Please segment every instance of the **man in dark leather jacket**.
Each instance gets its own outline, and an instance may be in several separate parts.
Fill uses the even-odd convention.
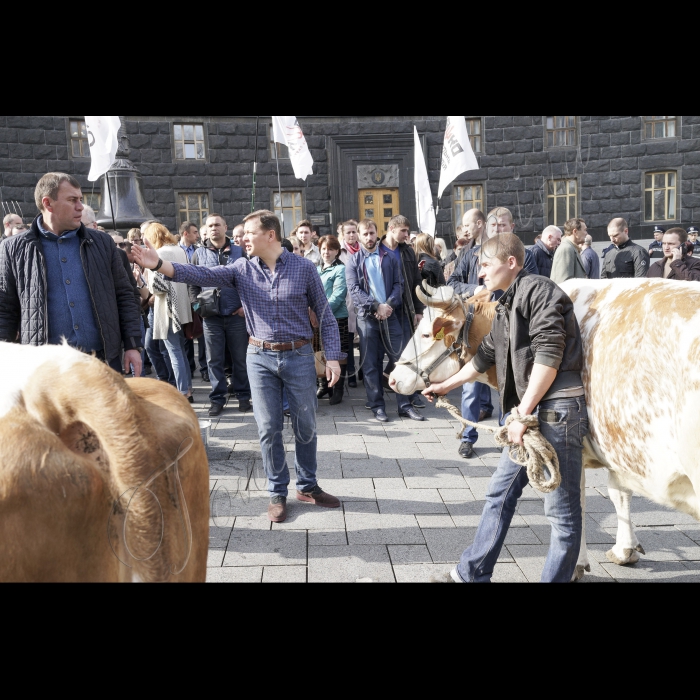
[[[49,173],[40,180],[34,193],[39,213],[29,231],[8,240],[0,247],[0,340],[38,346],[59,343],[65,338],[69,344],[88,352],[94,352],[114,369],[120,371],[121,349],[125,350],[123,363],[126,371],[132,366],[136,377],[141,373],[141,338],[140,309],[119,251],[108,234],[86,228],[81,222],[83,207],[80,185],[72,176],[62,173]]]
[[[510,443],[521,444],[526,428],[517,418],[537,413],[541,432],[557,453],[561,478],[560,486],[545,496],[545,514],[552,525],[551,542],[542,577],[542,582],[569,582],[575,571],[582,538],[581,483],[582,469],[582,441],[589,429],[581,375],[583,352],[580,333],[570,298],[552,280],[523,271],[525,248],[516,235],[503,234],[483,244],[481,268],[486,286],[491,292],[502,290],[491,332],[483,341],[475,357],[455,376],[424,391],[429,400],[432,394],[443,395],[496,365],[504,421],[510,412],[515,419],[507,426]],[[489,582],[520,496],[528,481],[526,469],[512,461],[506,446],[487,490],[486,502],[473,544],[463,554],[460,563],[445,579],[457,582]]]

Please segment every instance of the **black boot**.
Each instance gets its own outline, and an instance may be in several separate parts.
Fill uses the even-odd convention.
[[[345,381],[346,380],[347,368],[345,365],[341,365],[341,374],[340,378],[338,382],[332,389],[332,395],[330,399],[330,405],[336,405],[341,403],[343,398]]]
[[[318,379],[317,382],[318,389],[317,390],[317,398],[321,399],[328,395],[332,394],[332,390],[328,386],[327,381],[324,377],[323,379]]]

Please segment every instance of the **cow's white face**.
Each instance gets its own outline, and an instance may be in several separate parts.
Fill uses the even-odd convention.
[[[411,363],[423,369],[428,368],[457,338],[463,324],[452,316],[446,316],[442,310],[428,308],[413,337],[404,351],[391,376],[396,382],[395,389],[400,394],[409,395],[417,391],[423,391],[426,387],[424,380],[411,368],[401,362]],[[453,353],[436,367],[430,374],[431,383],[442,382],[457,373],[461,366],[458,355]]]

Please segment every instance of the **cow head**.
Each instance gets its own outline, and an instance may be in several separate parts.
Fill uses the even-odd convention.
[[[426,310],[413,338],[409,342],[391,375],[391,379],[395,380],[394,389],[401,394],[407,395],[426,389],[426,384],[421,372],[428,372],[430,383],[437,383],[445,380],[457,373],[464,364],[472,359],[483,339],[490,331],[497,303],[489,303],[490,294],[486,289],[467,300],[462,300],[451,287],[432,288],[426,284],[427,292],[419,286],[416,291],[419,298],[426,305]],[[473,317],[468,332],[469,348],[463,343],[440,362],[441,355],[463,339],[463,330],[469,310],[473,310]],[[496,389],[496,377],[493,369],[483,376],[479,379]]]

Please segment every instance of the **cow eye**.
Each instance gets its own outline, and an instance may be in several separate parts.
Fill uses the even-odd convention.
[[[429,338],[432,336],[429,334],[423,334],[422,337],[425,338]]]

